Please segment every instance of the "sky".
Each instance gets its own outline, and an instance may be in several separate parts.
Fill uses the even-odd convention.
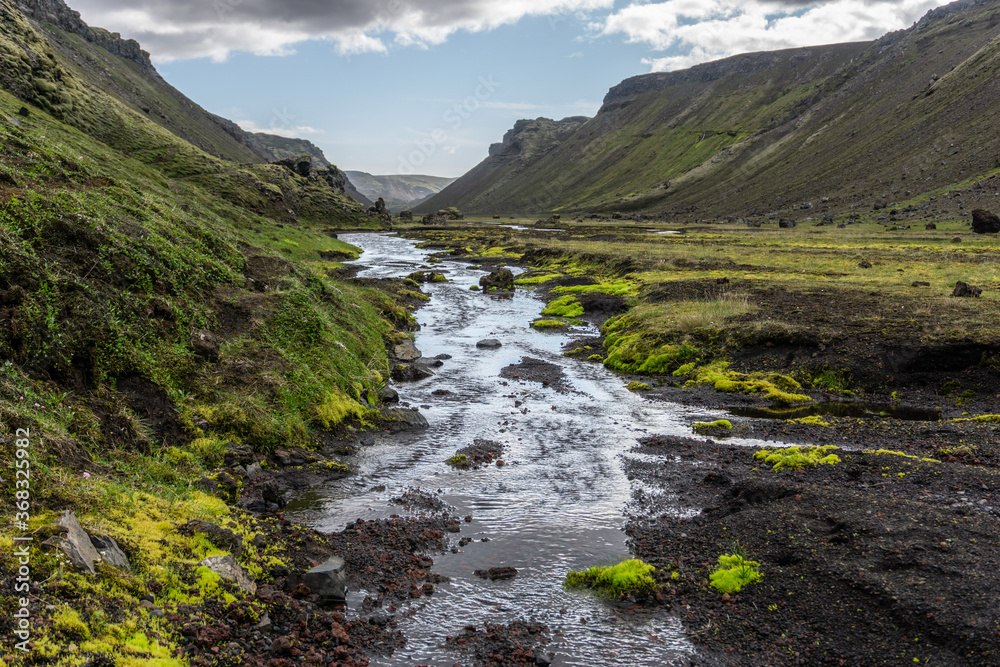
[[[671,71],[740,53],[875,39],[890,31],[907,28],[942,0],[740,0],[223,0],[67,0],[86,22],[138,40],[165,79],[205,109],[233,120],[246,129],[312,140],[339,168],[379,174],[428,174],[455,178],[477,165],[519,118],[594,116],[606,91],[627,77],[655,71]]]

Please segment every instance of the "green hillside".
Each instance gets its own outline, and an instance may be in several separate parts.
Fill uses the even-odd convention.
[[[844,213],[881,204],[920,203],[937,191],[993,174],[1000,134],[988,111],[997,100],[996,78],[1000,48],[995,28],[1000,12],[997,2],[955,3],[933,11],[911,29],[889,34],[875,42],[807,48],[739,56],[677,72],[634,77],[610,90],[598,115],[511,176],[489,172],[493,155],[433,200],[433,206],[460,205],[466,211],[483,213],[567,211],[641,211],[699,219],[772,213],[792,217],[816,215],[801,204],[825,204],[829,212]]]

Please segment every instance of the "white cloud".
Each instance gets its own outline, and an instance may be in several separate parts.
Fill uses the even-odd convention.
[[[324,130],[315,128],[310,126],[302,126],[286,127],[279,123],[274,123],[268,126],[264,126],[258,125],[254,120],[236,120],[236,124],[240,126],[244,131],[257,133],[261,132],[289,138],[300,138],[306,135],[322,135],[326,133]]]
[[[624,35],[627,42],[646,44],[655,51],[671,52],[659,57],[647,57],[642,60],[654,71],[674,70],[740,53],[875,39],[888,31],[907,27],[929,10],[939,4],[940,0],[836,0],[813,2],[751,0],[747,2],[734,2],[730,0],[668,0],[664,2],[644,4],[634,3],[608,16],[603,22],[591,24],[591,29],[601,35]]]
[[[584,56],[583,52],[578,51],[570,54],[566,57],[572,59],[577,58],[581,58]]]
[[[526,16],[563,16],[613,8],[614,0],[375,0],[169,0],[134,0],[123,10],[121,0],[73,0],[73,5],[89,24],[120,32],[126,37],[137,39],[151,54],[155,62],[204,57],[224,61],[234,50],[263,55],[286,55],[292,53],[295,44],[311,39],[326,39],[335,42],[337,52],[344,55],[388,51],[389,45],[426,47],[442,43],[457,31],[479,32],[514,23]]]

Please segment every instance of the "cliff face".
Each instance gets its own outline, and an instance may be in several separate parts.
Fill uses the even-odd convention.
[[[38,22],[51,24],[61,30],[78,35],[115,55],[132,61],[155,72],[148,53],[142,49],[137,41],[129,39],[122,39],[120,33],[112,33],[100,28],[91,28],[82,20],[79,12],[71,9],[61,0],[16,0],[17,6],[30,18]]]
[[[573,116],[558,121],[546,118],[517,121],[512,129],[505,133],[502,141],[489,147],[489,156],[472,170],[433,196],[414,208],[414,212],[428,212],[455,205],[470,212],[484,212],[502,209],[501,199],[505,196],[508,184],[515,182],[520,174],[531,167],[536,161],[555,150],[564,140],[586,124],[591,119],[581,116]]]

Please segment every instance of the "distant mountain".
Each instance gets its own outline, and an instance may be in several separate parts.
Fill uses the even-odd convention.
[[[564,135],[553,130],[540,142],[529,121],[519,121],[483,162],[421,207],[459,206],[464,212],[541,214],[553,211],[639,211],[697,219],[770,213],[810,216],[822,207],[834,214],[909,202],[925,205],[936,192],[965,187],[1000,171],[1000,129],[993,112],[1000,103],[996,75],[1000,62],[1000,0],[960,0],[931,11],[910,29],[890,33],[876,41],[742,55],[676,72],[649,74],[628,79],[610,90],[597,116]]]
[[[551,151],[588,121],[588,117],[576,116],[557,121],[546,118],[538,118],[534,120],[520,120],[504,136],[502,142],[489,146],[489,157],[435,196],[414,208],[418,212],[428,212],[451,206],[478,211],[506,210],[508,185],[518,180],[518,175]]]
[[[375,200],[379,197],[383,198],[389,210],[396,212],[411,208],[439,192],[457,179],[424,175],[374,175],[359,171],[346,171],[347,176],[360,192],[370,199]]]

